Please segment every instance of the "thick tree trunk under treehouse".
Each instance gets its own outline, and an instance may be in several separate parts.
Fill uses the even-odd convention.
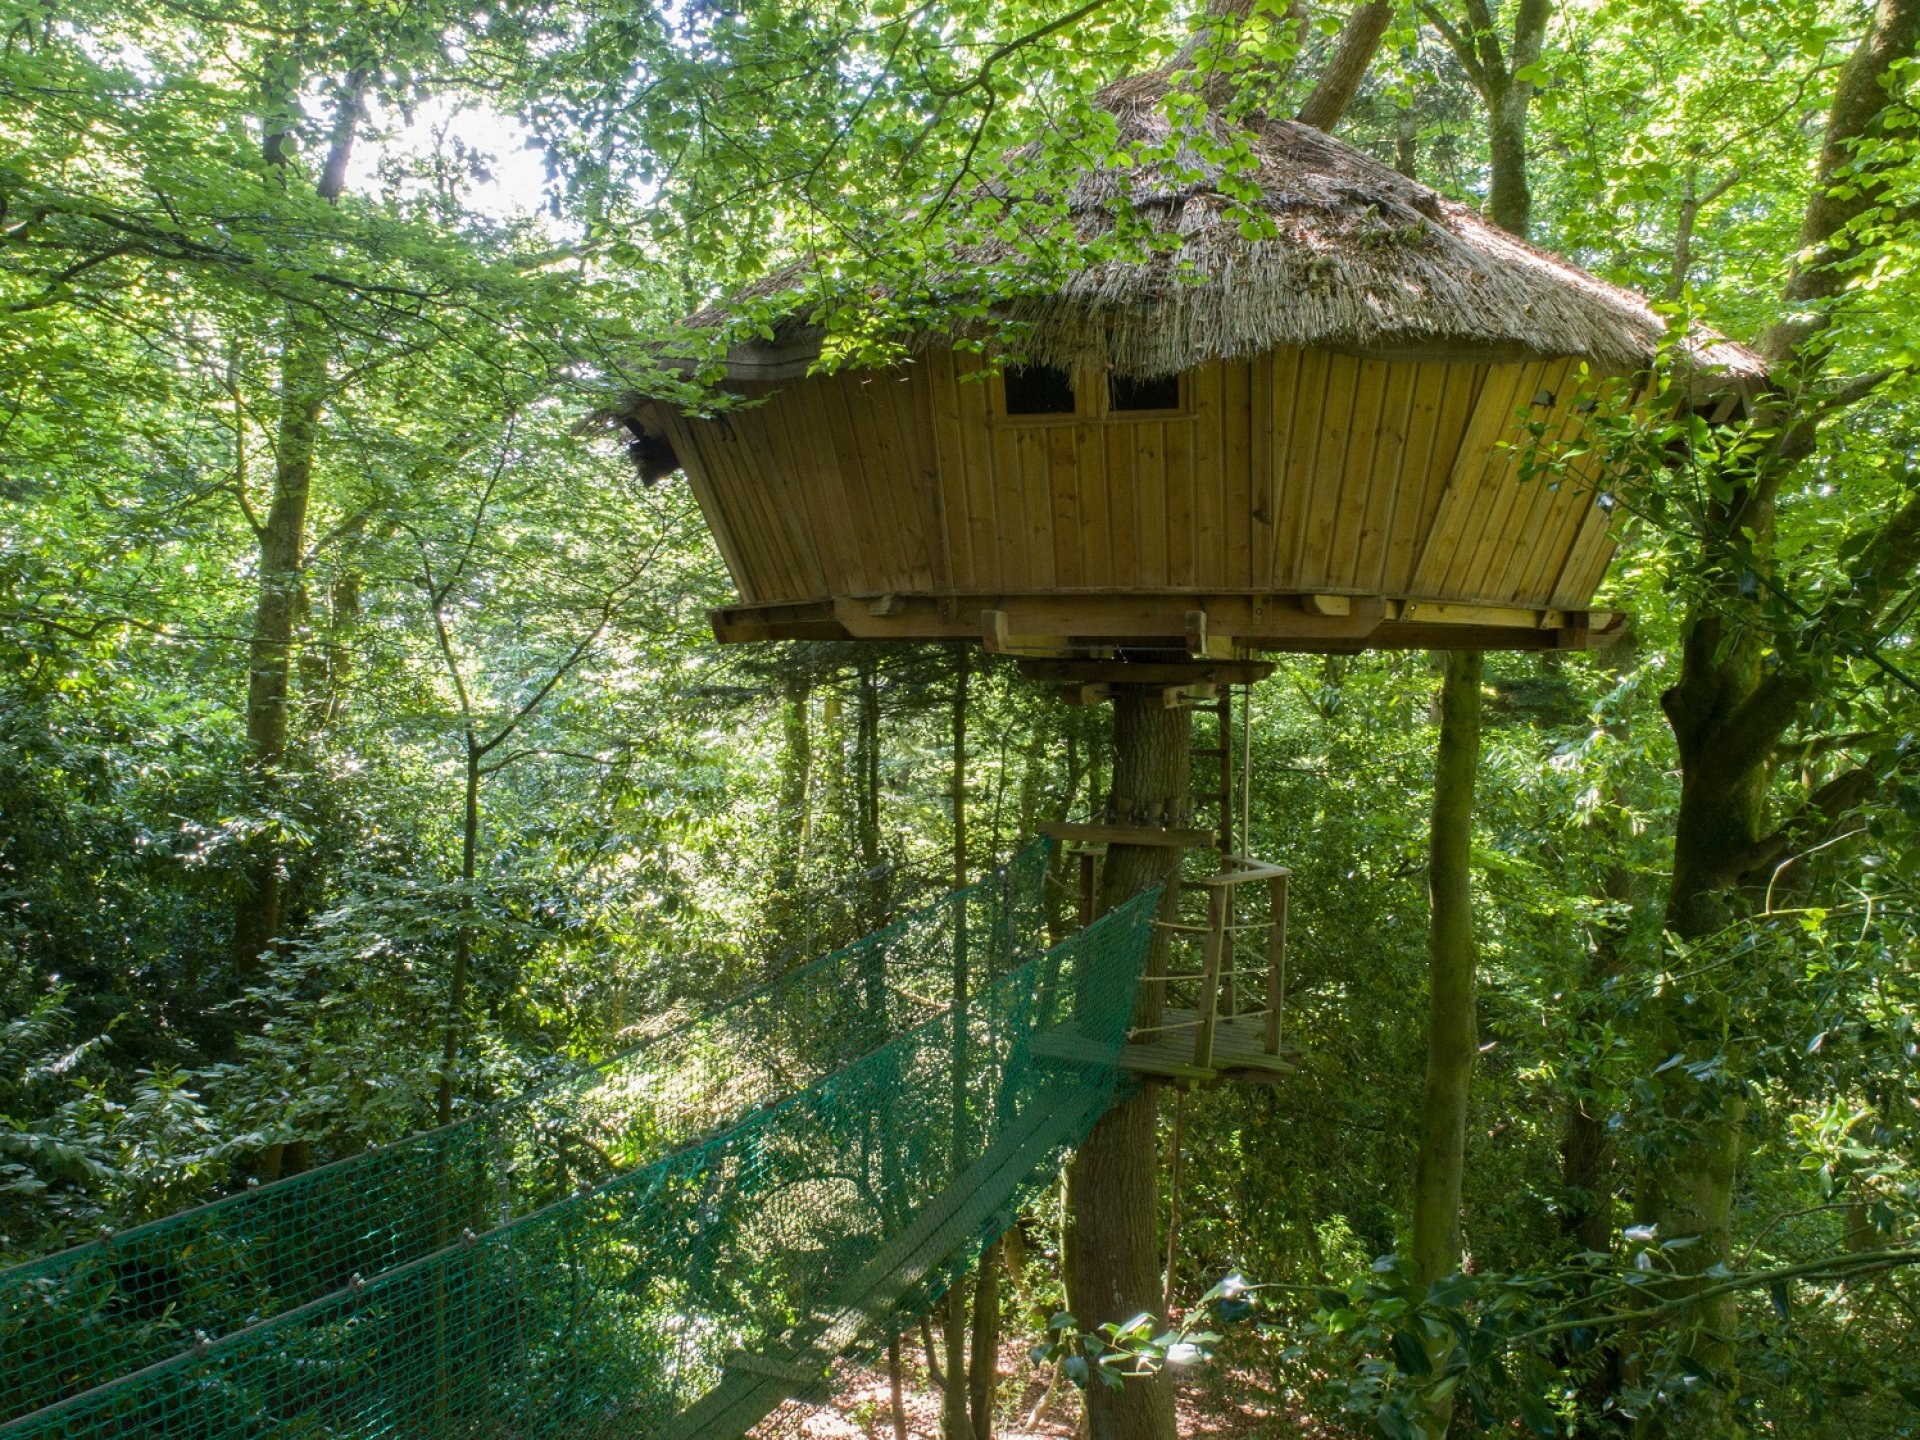
[[[1453,1273],[1461,1264],[1460,1210],[1470,1081],[1478,1044],[1471,882],[1471,843],[1480,730],[1482,656],[1477,652],[1452,652],[1446,656],[1431,819],[1429,952],[1428,1055],[1423,1095],[1412,1223],[1412,1253],[1417,1276],[1427,1283]]]
[[[1083,1331],[1161,1309],[1157,1225],[1156,1093],[1151,1084],[1100,1119],[1069,1165],[1067,1194],[1069,1303]],[[1189,804],[1190,711],[1166,708],[1159,693],[1121,693],[1114,698],[1112,808],[1117,823],[1185,823]],[[1086,1392],[1087,1430],[1093,1440],[1174,1440],[1175,1420],[1171,1379],[1164,1375],[1126,1380],[1117,1390],[1095,1381]],[[1180,851],[1167,847],[1116,845],[1109,849],[1101,878],[1098,906],[1103,912],[1156,885],[1178,883]],[[1159,1018],[1160,989],[1151,983],[1142,987],[1134,1021],[1151,1025]],[[1164,973],[1167,961],[1166,932],[1157,930],[1145,963],[1148,976]]]

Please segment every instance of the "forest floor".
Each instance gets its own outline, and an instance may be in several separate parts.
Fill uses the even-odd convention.
[[[1177,1393],[1178,1428],[1182,1440],[1342,1440],[1347,1433],[1309,1418],[1276,1391],[1270,1378],[1255,1367],[1228,1356],[1180,1372]],[[1080,1393],[1064,1378],[1048,1392],[1051,1368],[1034,1366],[1023,1343],[1011,1341],[1002,1347],[1000,1406],[994,1440],[1077,1440],[1081,1408]],[[831,1407],[777,1413],[756,1434],[801,1436],[806,1440],[895,1440],[887,1376],[883,1366],[849,1369]],[[904,1356],[905,1404],[909,1440],[939,1440],[940,1393],[930,1382],[917,1344]]]

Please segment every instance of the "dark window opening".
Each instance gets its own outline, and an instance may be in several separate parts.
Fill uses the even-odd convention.
[[[1072,376],[1067,371],[1051,366],[1009,366],[1004,370],[1003,381],[1007,415],[1072,415],[1076,408]]]
[[[1109,412],[1178,410],[1181,406],[1180,377],[1176,374],[1149,379],[1138,379],[1113,375],[1109,377]]]

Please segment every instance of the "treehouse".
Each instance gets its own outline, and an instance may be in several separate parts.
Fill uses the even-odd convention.
[[[1578,435],[1600,378],[1639,376],[1653,361],[1665,328],[1648,303],[1499,231],[1476,214],[1315,129],[1275,119],[1250,136],[1270,238],[1246,239],[1213,184],[1091,170],[1072,184],[1072,211],[1091,236],[1124,200],[1176,246],[1145,262],[1093,263],[1046,294],[1009,305],[1018,364],[975,354],[965,333],[924,334],[897,368],[816,374],[822,336],[800,319],[726,357],[726,389],[753,404],[704,417],[636,397],[623,416],[651,470],[684,469],[741,597],[712,616],[718,638],[975,639],[1000,650],[1074,658],[1136,648],[1204,654],[1397,647],[1525,649],[1598,646],[1619,633],[1624,617],[1591,607],[1613,551],[1606,481],[1593,454],[1529,480],[1523,458]],[[1750,352],[1710,337],[1684,346],[1697,402],[1735,403],[1762,373]],[[1164,140],[1154,76],[1106,92],[1127,139]]]
[[[823,335],[800,315],[726,356],[725,388],[744,403],[705,414],[634,396],[621,413],[648,475],[684,469],[741,597],[711,615],[719,639],[971,640],[1022,657],[1030,676],[1071,686],[1072,698],[1172,710],[1215,699],[1217,744],[1193,751],[1186,715],[1149,745],[1140,721],[1116,727],[1115,772],[1136,775],[1096,822],[1048,827],[1078,848],[1082,921],[1095,918],[1095,851],[1160,847],[1174,858],[1130,871],[1167,880],[1163,935],[1199,949],[1197,964],[1179,971],[1157,950],[1123,1064],[1177,1084],[1284,1072],[1286,872],[1236,848],[1230,686],[1266,675],[1265,651],[1587,648],[1616,639],[1626,617],[1593,606],[1616,543],[1599,447],[1574,447],[1602,391],[1633,398],[1669,337],[1647,302],[1529,245],[1318,129],[1271,119],[1247,132],[1265,225],[1248,232],[1214,175],[1086,170],[1067,184],[1070,213],[1097,240],[1125,205],[1162,240],[1147,259],[1098,259],[1002,309],[997,330],[929,330],[897,367],[821,371]],[[1716,337],[1695,334],[1676,347],[1680,383],[1659,400],[1724,415],[1742,406],[1765,378],[1757,356]],[[1103,93],[1124,141],[1167,142],[1163,73],[1122,80]],[[1174,750],[1183,774],[1146,780],[1127,746]],[[1218,874],[1183,880],[1177,852],[1212,845],[1220,851]],[[1210,827],[1196,827],[1188,753],[1204,764]],[[1085,1041],[1066,1032],[1042,1042],[1068,1060]]]

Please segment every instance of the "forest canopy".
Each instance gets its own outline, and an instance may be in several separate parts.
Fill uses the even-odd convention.
[[[1067,1317],[1057,1197],[1025,1214],[968,1294],[1038,1354],[968,1409],[951,1362],[943,1433],[973,1436],[1053,1371],[1098,1387],[1101,1347],[1148,1372],[1204,1348],[1181,1404],[1334,1434],[1920,1434],[1920,973],[1916,973],[1920,558],[1915,325],[1920,309],[1916,0],[1261,0],[1200,6],[1163,0],[746,0],[725,4],[288,0],[0,1],[0,1260],[16,1263],[483,1112],[843,945],[1005,861],[1046,822],[1096,818],[1109,786],[1112,719],[965,645],[716,644],[706,614],[735,593],[685,478],[655,475],[612,417],[637,393],[707,416],[728,410],[719,356],[798,322],[822,335],[821,369],[913,361],[912,336],[948,329],[996,360],[1022,354],[1006,307],[1090,263],[1164,256],[1173,242],[1121,202],[1091,237],[1058,177],[1092,169],[1207,188],[1246,236],[1271,238],[1241,127],[1294,116],[1656,305],[1673,341],[1632,404],[1601,416],[1618,553],[1599,603],[1632,616],[1629,638],[1597,652],[1489,654],[1482,670],[1419,652],[1287,656],[1247,700],[1248,850],[1292,868],[1290,1029],[1300,1068],[1275,1086],[1196,1089],[1156,1140],[1183,1155],[1171,1318]],[[1460,834],[1470,945],[1461,1168],[1439,1234],[1415,1221],[1430,1025],[1436,758],[1449,695],[1479,715]],[[1685,337],[1711,332],[1754,347],[1771,378],[1739,412],[1683,405]],[[1152,71],[1167,139],[1122,135],[1101,88]],[[1569,457],[1541,447],[1518,463],[1527,485],[1559,484]],[[1074,878],[1059,861],[1047,895],[1054,928],[1071,928]]]

